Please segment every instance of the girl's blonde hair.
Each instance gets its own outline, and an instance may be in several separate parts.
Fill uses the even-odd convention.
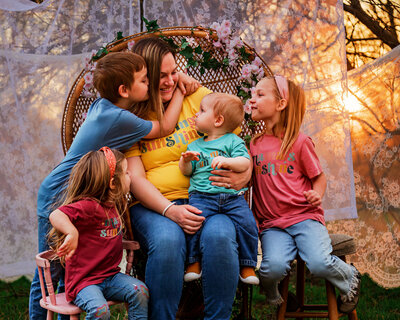
[[[281,147],[277,156],[277,159],[283,160],[286,155],[297,139],[304,116],[306,108],[306,102],[304,90],[298,85],[288,79],[288,89],[289,95],[286,108],[281,111],[278,123],[273,127],[273,135],[282,140]],[[282,99],[276,82],[274,77],[263,78],[266,79],[272,79],[274,87],[274,95],[279,102]],[[265,127],[262,133],[255,135],[252,141],[255,144],[259,138],[265,134]]]
[[[136,104],[131,111],[140,118],[148,119],[156,114],[157,121],[161,121],[164,111],[164,107],[161,99],[160,90],[161,65],[164,57],[170,52],[175,57],[175,52],[171,46],[165,41],[159,38],[153,37],[140,39],[132,48],[132,52],[140,55],[145,61],[147,66],[149,82],[149,88],[148,92],[150,99],[147,103],[151,112],[150,114],[147,109],[142,107],[143,103]]]
[[[91,151],[84,155],[72,169],[66,190],[64,191],[62,205],[67,205],[83,199],[90,199],[98,202],[99,206],[103,204],[110,204],[114,205],[119,215],[121,230],[123,226],[121,215],[127,208],[127,198],[123,188],[123,173],[122,163],[125,157],[122,153],[114,149],[112,151],[116,159],[116,163],[115,172],[113,178],[113,188],[110,187],[111,175],[109,165],[103,151]],[[50,247],[56,252],[65,239],[65,235],[53,228],[52,228],[48,236]],[[107,215],[107,209],[105,208],[106,213]]]

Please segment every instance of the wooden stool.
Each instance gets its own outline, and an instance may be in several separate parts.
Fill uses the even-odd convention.
[[[305,278],[305,263],[299,256],[296,258],[297,262],[296,297],[300,306],[296,311],[290,312],[286,311],[288,299],[288,290],[290,274],[286,276],[280,285],[281,294],[284,301],[280,306],[278,310],[277,317],[278,320],[282,320],[286,318],[294,318],[298,319],[305,318],[327,318],[331,320],[336,320],[343,316],[347,315],[349,320],[358,320],[356,310],[354,310],[348,314],[343,314],[338,312],[335,290],[335,288],[329,281],[325,280],[327,303],[326,305],[305,305],[304,302]],[[341,234],[330,234],[333,251],[332,254],[337,256],[345,261],[345,256],[356,252],[356,247],[354,239],[350,236]],[[324,312],[318,311],[319,310],[323,310]]]

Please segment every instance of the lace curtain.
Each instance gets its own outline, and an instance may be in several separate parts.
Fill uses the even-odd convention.
[[[303,85],[307,93],[309,105],[303,130],[313,137],[325,172],[329,178],[327,193],[324,199],[327,220],[357,218],[355,195],[354,182],[350,135],[350,115],[344,104],[347,79],[344,42],[343,11],[341,1],[330,0],[322,1],[315,0],[203,1],[192,0],[180,1],[142,1],[124,0],[117,1],[95,0],[47,0],[31,9],[29,0],[17,0],[13,8],[7,0],[0,0],[0,73],[1,77],[0,88],[0,153],[0,210],[3,221],[0,227],[1,236],[0,278],[32,273],[34,269],[33,257],[37,250],[36,195],[41,181],[63,157],[60,141],[60,123],[64,104],[69,90],[84,64],[83,60],[90,52],[113,40],[119,30],[128,35],[141,31],[140,14],[149,19],[158,19],[159,26],[195,25],[210,26],[212,22],[228,19],[241,37],[261,54],[274,73],[283,74]],[[349,233],[348,223],[355,225],[362,223],[375,230],[375,225],[370,225],[361,216],[356,220],[339,220],[328,226],[336,231]],[[381,267],[381,276],[375,278],[378,282],[388,271]],[[365,172],[357,171],[359,179],[364,179]],[[360,259],[356,263],[362,270],[364,261]],[[394,284],[381,283],[387,286],[399,285],[399,279]]]

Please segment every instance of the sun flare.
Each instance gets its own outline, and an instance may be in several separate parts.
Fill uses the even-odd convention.
[[[347,97],[344,100],[344,105],[346,110],[351,113],[355,113],[361,111],[364,107],[362,104],[353,94],[349,93]]]

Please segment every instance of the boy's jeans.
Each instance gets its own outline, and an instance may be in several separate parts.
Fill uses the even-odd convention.
[[[225,214],[231,219],[235,227],[236,231],[239,254],[239,262],[240,266],[246,266],[255,267],[257,263],[258,237],[258,229],[253,215],[243,195],[234,195],[226,193],[215,194],[199,192],[191,192],[189,196],[189,204],[203,211],[201,215],[207,219],[212,216],[218,214]],[[188,255],[188,263],[193,263],[200,260],[200,253],[199,240],[202,229],[200,229],[195,235],[186,235]]]
[[[128,303],[128,320],[147,319],[148,309],[148,302],[149,296],[148,289],[144,283],[137,279],[128,275],[122,273],[118,273],[105,279],[102,283],[88,286],[79,291],[74,301],[75,304],[87,313],[85,319],[110,319],[110,311],[106,300],[122,301]]]
[[[285,229],[275,228],[270,228],[265,230],[261,233],[262,255],[262,261],[260,269],[260,278],[269,303],[274,304],[282,300],[278,288],[278,283],[287,275],[290,268],[290,263],[295,259],[297,254],[304,260],[312,275],[326,279],[339,289],[341,294],[347,294],[350,290],[353,278],[356,272],[355,268],[344,262],[339,258],[331,254],[332,250],[331,242],[328,231],[324,225],[317,221],[309,219],[293,225]]]

